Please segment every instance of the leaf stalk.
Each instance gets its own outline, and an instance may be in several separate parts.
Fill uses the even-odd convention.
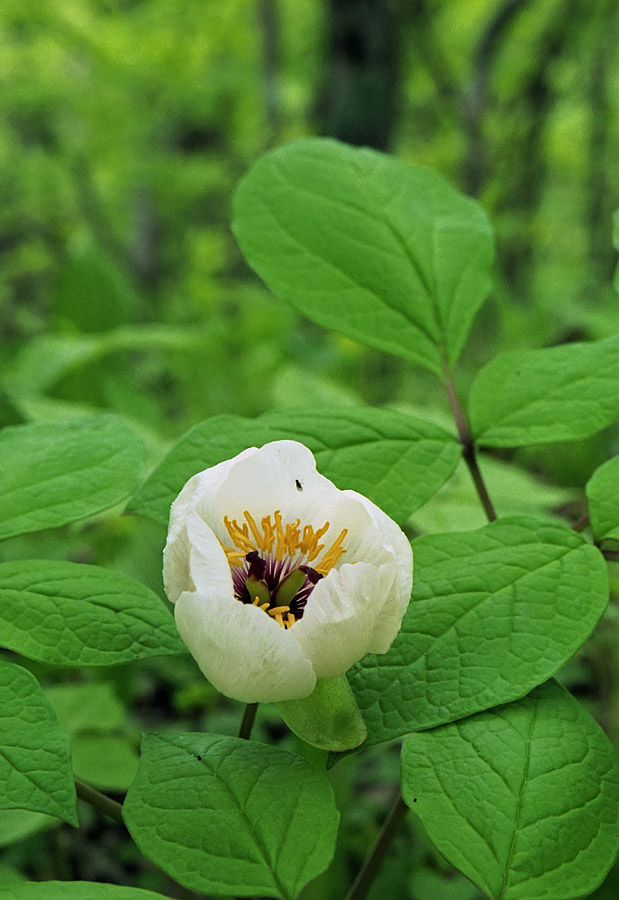
[[[122,805],[116,801],[87,784],[76,778],[74,780],[77,797],[82,800],[88,803],[95,808],[117,822],[124,825],[122,814]]]
[[[371,852],[358,874],[345,900],[364,900],[382,863],[387,851],[401,824],[408,809],[400,793],[399,793],[388,815]]]

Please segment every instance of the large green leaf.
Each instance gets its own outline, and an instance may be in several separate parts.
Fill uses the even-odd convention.
[[[473,532],[423,536],[413,542],[415,565],[413,595],[399,634],[387,654],[367,656],[348,676],[368,728],[366,746],[435,726],[520,697],[555,673],[590,635],[608,602],[607,568],[599,551],[566,527],[527,518],[505,518]]]
[[[46,881],[44,882],[22,882],[0,887],[0,900],[167,900],[163,895],[146,890],[131,887],[82,881],[77,882],[57,881]]]
[[[58,424],[31,424],[5,428],[0,434],[0,492],[2,499],[0,510],[0,538],[47,529],[82,519],[114,506],[129,495],[139,480],[143,457],[143,444],[135,433],[114,416],[100,415]]]
[[[45,694],[54,709],[59,725],[64,732],[70,735],[83,731],[110,731],[121,727],[126,717],[126,710],[115,694],[111,685],[105,682],[88,682],[80,684],[66,684],[54,685],[45,689]]]
[[[47,391],[74,371],[108,356],[122,351],[167,350],[180,350],[195,349],[203,340],[195,328],[173,328],[163,325],[126,325],[98,334],[43,334],[27,343],[21,348],[12,364],[5,381],[12,394],[36,394]]]
[[[25,839],[40,831],[61,826],[61,821],[54,816],[23,809],[2,810],[0,817],[0,849]]]
[[[76,800],[67,739],[57,725],[53,711],[34,676],[21,667],[0,660],[0,809],[26,809],[55,816],[77,826]]]
[[[19,560],[0,563],[0,645],[48,665],[73,666],[115,665],[139,658],[185,652],[185,647],[178,634],[171,611],[161,599],[149,589],[125,575],[89,565],[49,560]]]
[[[611,866],[619,846],[619,764],[614,749],[597,724],[563,688],[551,681],[520,701],[406,739],[402,751],[403,796],[419,817],[438,850],[495,900],[564,900],[587,895],[601,882]]]
[[[144,854],[184,886],[200,892],[242,896],[275,896],[293,900],[305,884],[326,869],[333,855],[339,817],[327,777],[299,757],[285,751],[254,742],[216,735],[171,733],[145,736],[139,774],[129,790],[123,809],[124,819],[135,841]]]
[[[485,214],[479,205],[456,190],[433,171],[408,165],[374,151],[349,147],[334,141],[316,138],[296,141],[263,156],[240,183],[235,196],[233,229],[246,259],[275,294],[318,323],[374,347],[420,365],[441,376],[445,358],[452,365],[462,350],[474,317],[488,293],[493,252],[492,232]]]
[[[495,447],[512,447],[585,438],[611,424],[619,414],[619,335],[605,340],[589,343],[574,343],[545,349],[502,353],[481,369],[471,389],[469,411],[473,432],[479,444]]]
[[[127,720],[127,712],[107,683],[90,682],[82,684],[56,685],[44,691],[55,710],[59,725],[69,736],[73,769],[75,776],[93,786],[105,790],[127,790],[137,772],[138,761],[136,742],[120,730]]]
[[[615,456],[599,467],[588,482],[586,486],[589,513],[594,536],[599,541],[610,539],[615,542],[619,540],[619,456]]]
[[[434,424],[389,410],[349,407],[275,411],[253,420],[234,416],[221,416],[209,419],[190,430],[175,446],[129,503],[132,510],[167,524],[171,504],[187,480],[197,472],[234,456],[249,446],[260,446],[273,440],[294,439],[303,443],[314,453],[319,471],[342,489],[354,489],[367,496],[400,524],[416,509],[428,500],[453,473],[461,454],[461,448],[453,436]]]

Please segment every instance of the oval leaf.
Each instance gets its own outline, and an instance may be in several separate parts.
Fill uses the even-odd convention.
[[[469,403],[469,413],[474,436],[481,445],[495,447],[513,447],[552,442],[571,441],[587,437],[611,424],[619,414],[619,335],[605,340],[589,343],[574,343],[545,349],[502,353],[481,369],[472,387]]]
[[[59,729],[51,706],[45,697],[37,681],[31,673],[19,666],[0,661],[0,808],[29,810],[49,814],[77,826],[76,800],[67,738]]]
[[[252,420],[233,416],[220,416],[207,420],[190,430],[173,448],[131,501],[130,509],[167,525],[170,506],[187,480],[197,472],[230,458],[250,446],[260,446],[273,440],[292,439],[302,442],[314,453],[319,471],[342,489],[354,489],[368,497],[399,523],[404,522],[412,512],[426,502],[452,474],[461,456],[461,448],[452,435],[432,423],[388,410],[361,408],[314,409],[275,411]]]
[[[380,350],[387,351],[442,376],[444,355],[452,365],[462,350],[475,315],[488,294],[493,253],[492,232],[483,209],[430,170],[410,166],[375,151],[350,147],[333,140],[315,138],[296,141],[262,156],[241,182],[235,195],[233,231],[248,262],[274,293],[316,322]]]
[[[589,894],[604,878],[614,860],[619,844],[619,764],[613,747],[590,715],[559,685],[551,681],[522,700],[406,739],[402,752],[403,798],[419,817],[437,849],[495,900],[564,900]]]
[[[473,532],[425,536],[414,541],[415,579],[412,598],[398,636],[387,654],[367,656],[348,676],[368,729],[366,746],[432,727],[520,697],[555,673],[591,633],[608,602],[607,568],[600,552],[567,527],[516,517],[504,519]]]
[[[122,574],[93,566],[52,560],[19,560],[0,563],[0,645],[33,659],[50,665],[69,666],[117,665],[134,659],[166,654],[179,654],[187,651],[177,632],[172,614],[161,599],[146,587]]]
[[[277,709],[291,731],[307,743],[321,749],[338,752],[356,748],[366,739],[367,731],[354,696],[346,678],[343,677],[318,681],[312,694],[304,699],[281,702],[277,704]]]
[[[0,509],[0,539],[59,526],[91,516],[118,504],[131,493],[139,479],[144,455],[142,442],[135,433],[114,416],[103,415],[54,424],[39,423],[9,427],[0,432],[0,493],[3,499]]]
[[[0,888],[0,900],[166,900],[164,896],[150,891],[137,888],[90,882],[45,881],[36,883],[28,882],[15,883]]]
[[[145,735],[140,769],[123,806],[124,819],[135,841],[144,854],[185,887],[198,891],[223,895],[268,895],[293,900],[305,884],[326,869],[333,855],[339,817],[335,807],[332,790],[325,776],[303,759],[276,748],[235,738],[193,733],[187,734]]]
[[[599,467],[588,482],[586,488],[589,514],[594,535],[597,541],[610,540],[614,542],[619,541],[619,456],[615,456]]]

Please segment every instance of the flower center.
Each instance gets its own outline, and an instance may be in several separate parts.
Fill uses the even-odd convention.
[[[349,530],[343,529],[327,550],[320,540],[331,526],[327,520],[318,530],[309,525],[301,527],[299,518],[293,523],[284,523],[280,509],[262,519],[260,528],[246,509],[243,523],[224,517],[224,522],[233,546],[222,545],[231,568],[236,600],[259,607],[276,620],[281,627],[289,628],[302,618],[307,601],[316,583],[332,569],[346,551],[342,544]]]

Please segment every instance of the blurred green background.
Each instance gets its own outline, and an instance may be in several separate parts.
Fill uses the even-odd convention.
[[[228,229],[234,183],[264,150],[303,134],[324,134],[391,152],[407,162],[430,166],[481,201],[497,228],[496,290],[480,316],[457,375],[463,395],[479,367],[499,350],[600,338],[619,331],[612,216],[619,201],[619,1],[607,0],[226,0],[4,0],[0,6],[0,425],[58,420],[99,410],[116,412],[146,438],[152,467],[176,438],[202,419],[224,412],[252,416],[274,407],[360,403],[389,405],[450,425],[442,387],[428,375],[317,327],[271,297],[245,264]],[[140,728],[203,729],[235,733],[241,707],[217,697],[189,658],[98,672],[53,671],[33,664],[72,739],[77,774],[111,792],[123,792],[135,771]],[[84,810],[85,827],[78,835],[33,813],[0,813],[1,878],[84,878],[150,887],[174,897],[192,897],[144,862],[115,826]],[[596,466],[619,450],[619,431],[614,427],[586,442],[503,453],[481,459],[498,511],[577,518],[583,510],[583,485]],[[163,530],[150,523],[110,514],[77,526],[4,542],[0,559],[42,556],[97,563],[127,572],[159,590]],[[332,771],[347,825],[333,868],[304,894],[310,900],[340,898],[376,833],[397,780],[397,747],[348,759]],[[371,895],[417,900],[475,900],[479,893],[440,860],[411,820]],[[619,622],[614,603],[589,644],[561,675],[619,744]],[[410,533],[480,526],[484,519],[465,470],[411,519]],[[291,744],[273,711],[263,709],[257,734]],[[619,877],[613,875],[594,897],[615,898]],[[619,565],[610,568],[616,594]]]

